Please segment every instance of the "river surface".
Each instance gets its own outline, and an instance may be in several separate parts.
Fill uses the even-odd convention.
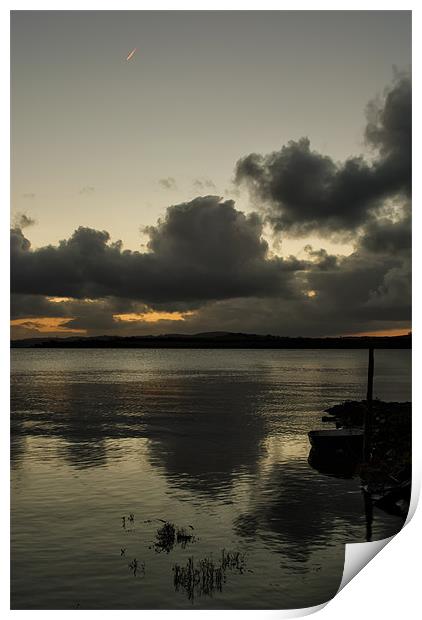
[[[342,400],[365,398],[368,351],[286,350],[107,350],[13,349],[12,354],[11,519],[11,604],[13,609],[62,609],[289,608],[316,605],[334,597],[342,578],[345,542],[365,542],[366,522],[359,478],[339,478],[320,473],[308,464],[308,430],[325,427],[320,418],[325,408]],[[411,352],[402,350],[376,351],[374,395],[385,400],[411,400]],[[373,517],[373,540],[396,534],[402,524],[400,519],[375,509]],[[175,584],[175,578],[191,559],[194,567],[211,566],[211,581],[183,579]],[[166,521],[175,525],[176,538],[163,544],[156,534]]]

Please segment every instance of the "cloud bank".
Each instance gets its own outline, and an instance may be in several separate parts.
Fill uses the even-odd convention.
[[[190,202],[169,207],[163,220],[145,230],[149,237],[148,252],[143,253],[124,250],[120,241],[111,242],[108,232],[79,227],[70,238],[62,241],[58,245],[32,249],[30,242],[24,235],[21,228],[13,228],[11,235],[12,267],[12,293],[79,298],[119,297],[140,300],[152,306],[167,307],[197,307],[206,301],[239,297],[268,296],[282,294],[293,295],[292,274],[304,268],[305,264],[297,259],[269,258],[268,244],[262,237],[262,222],[255,213],[248,215],[236,210],[232,201],[223,201],[216,196],[198,197]]]
[[[164,217],[143,230],[148,238],[145,252],[127,250],[106,231],[80,227],[58,244],[33,249],[24,229],[34,223],[29,216],[20,215],[11,231],[11,260],[12,316],[17,336],[37,334],[36,318],[51,319],[61,329],[77,329],[89,334],[115,333],[128,334],[225,330],[291,335],[333,335],[409,327],[411,313],[411,85],[409,76],[399,75],[381,97],[367,105],[364,137],[373,154],[369,157],[355,156],[340,163],[311,149],[310,141],[304,136],[267,155],[251,153],[236,163],[235,180],[250,191],[256,210],[247,214],[237,209],[233,201],[214,196],[200,196],[191,201],[167,207]],[[273,253],[263,232],[268,228],[279,235],[300,238],[306,235],[352,239],[354,250],[349,256],[330,254],[325,248],[314,248],[304,240],[303,251],[297,256],[281,257]],[[145,319],[145,313],[155,313],[156,330]]]
[[[385,92],[383,100],[370,102],[367,109],[368,122],[365,131],[366,142],[376,153],[372,162],[361,156],[351,157],[344,162],[337,163],[330,157],[312,150],[309,139],[305,137],[290,142],[278,151],[265,155],[251,153],[237,162],[234,178],[238,184],[246,184],[253,196],[267,208],[267,215],[274,228],[292,236],[301,236],[315,232],[327,236],[335,234],[354,234],[363,225],[382,210],[385,199],[394,196],[410,196],[411,186],[411,85],[409,76],[398,76],[392,87]]]

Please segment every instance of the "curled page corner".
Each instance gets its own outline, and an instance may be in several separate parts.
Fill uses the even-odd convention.
[[[308,616],[317,612],[321,610],[328,604],[329,600],[325,602],[314,606],[303,608],[297,609],[281,610],[277,610],[277,618],[296,618]]]
[[[286,609],[262,610],[249,610],[241,612],[247,618],[250,616],[256,619],[258,612],[260,618],[267,620],[278,618],[277,620],[281,618],[299,618],[311,615],[323,609],[329,602],[329,600],[317,605],[304,608]],[[219,613],[225,614],[225,611]]]
[[[290,610],[291,614],[285,617],[294,618],[295,618],[307,616],[315,613],[321,610],[327,605],[329,601],[324,602],[324,603],[310,607],[300,609]]]
[[[392,536],[378,541],[359,543],[347,543],[345,546],[345,559],[342,579],[337,593],[341,591],[387,544],[395,537],[396,534]]]
[[[414,476],[412,480],[411,491],[411,496],[409,508],[408,512],[404,526],[408,525],[414,515],[419,500],[420,492],[420,482],[418,479],[416,482]]]
[[[345,559],[342,579],[337,594],[392,540],[401,530],[390,537],[378,541],[359,543],[347,543],[345,546]],[[419,498],[420,490],[420,485],[414,481],[412,483],[411,498],[409,508],[404,527],[410,522],[415,513]]]

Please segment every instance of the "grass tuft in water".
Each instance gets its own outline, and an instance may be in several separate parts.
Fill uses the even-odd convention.
[[[226,551],[224,548],[222,551],[221,566],[224,571],[228,569],[239,572],[239,573],[243,573],[245,568],[245,555],[239,552],[234,552]]]
[[[188,533],[185,529],[186,528],[181,528],[177,530],[176,538],[177,542],[177,543],[181,545],[182,549],[186,548],[187,544],[191,543],[195,541],[195,536],[192,534]]]
[[[138,574],[140,576],[144,576],[145,574],[145,562],[139,562],[135,557],[128,565],[129,568],[135,578]]]
[[[169,522],[165,522],[163,526],[157,530],[156,536],[155,549],[159,552],[164,551],[168,553],[172,550],[176,541],[176,529],[173,523]]]
[[[156,536],[155,549],[158,553],[164,551],[168,553],[171,551],[176,543],[181,545],[182,549],[186,548],[187,544],[195,541],[195,536],[191,534],[184,528],[177,528],[172,522],[164,522],[163,526],[157,530]]]
[[[221,592],[226,579],[226,571],[228,570],[243,573],[245,568],[245,556],[239,552],[231,552],[223,549],[220,560],[215,563],[212,557],[206,557],[196,562],[190,556],[185,566],[175,564],[173,568],[174,575],[173,580],[176,592],[184,590],[189,600],[193,600],[197,596],[212,596],[216,592]]]

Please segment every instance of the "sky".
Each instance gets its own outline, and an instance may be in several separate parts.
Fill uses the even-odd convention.
[[[223,12],[13,11],[11,21],[12,336],[130,334],[231,330],[286,335],[333,335],[367,333],[406,333],[410,328],[410,275],[411,15],[410,11]]]

